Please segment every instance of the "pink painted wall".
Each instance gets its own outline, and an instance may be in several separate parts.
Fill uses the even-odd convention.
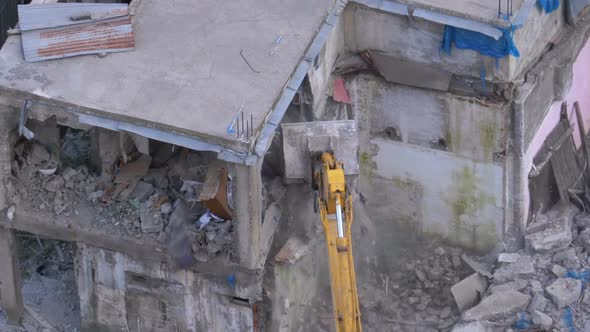
[[[573,103],[577,101],[580,105],[586,130],[590,130],[590,42],[587,42],[579,54],[573,66],[573,78],[572,85],[565,99],[568,104],[568,116],[571,123],[574,124],[574,139],[577,146],[579,146],[579,134],[577,128],[577,123],[575,114],[573,110]],[[562,100],[553,104],[550,110],[533,138],[525,155],[524,160],[524,167],[527,172],[526,177],[526,187],[524,200],[525,202],[525,211],[528,211],[530,203],[530,194],[528,188],[528,175],[533,163],[533,159],[535,155],[543,145],[545,139],[559,121]]]

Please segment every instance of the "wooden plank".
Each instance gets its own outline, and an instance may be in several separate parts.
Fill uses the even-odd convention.
[[[570,135],[565,141],[553,154],[551,158],[551,164],[559,192],[560,200],[569,201],[569,189],[584,190],[583,182],[579,179],[583,175],[580,167],[577,162],[573,140]],[[563,136],[560,134],[567,132],[570,127],[568,119],[563,119],[552,132],[549,136]]]
[[[580,107],[577,101],[574,104],[574,109],[576,114],[576,118],[578,126],[582,151],[584,157],[583,162],[584,172],[586,176],[586,182],[590,177],[590,153],[587,140],[586,131]]]

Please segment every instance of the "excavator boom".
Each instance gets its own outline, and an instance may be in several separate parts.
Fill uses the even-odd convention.
[[[317,193],[317,199],[316,203],[325,232],[329,261],[333,310],[337,332],[355,332],[362,331],[354,265],[351,238],[351,227],[353,219],[352,197],[347,190],[343,165],[337,162],[332,153],[324,152],[320,158],[319,164],[314,171],[313,178]]]

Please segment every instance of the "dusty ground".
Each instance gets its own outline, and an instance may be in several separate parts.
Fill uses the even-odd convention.
[[[0,313],[0,331],[20,332],[24,331],[28,332],[51,331],[46,324],[60,332],[80,332],[80,311],[73,262],[74,252],[72,244],[58,241],[39,239],[29,234],[19,233],[19,249],[23,281],[22,292],[26,308],[22,328],[8,326],[4,314]]]

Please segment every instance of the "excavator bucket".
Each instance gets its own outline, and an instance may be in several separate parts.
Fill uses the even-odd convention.
[[[333,152],[338,161],[344,164],[345,175],[355,175],[359,173],[358,156],[358,138],[355,120],[342,120],[340,121],[325,121],[282,124],[284,165],[286,182],[291,183],[306,182],[311,183],[312,165],[312,161],[315,156],[323,152],[329,151]]]

